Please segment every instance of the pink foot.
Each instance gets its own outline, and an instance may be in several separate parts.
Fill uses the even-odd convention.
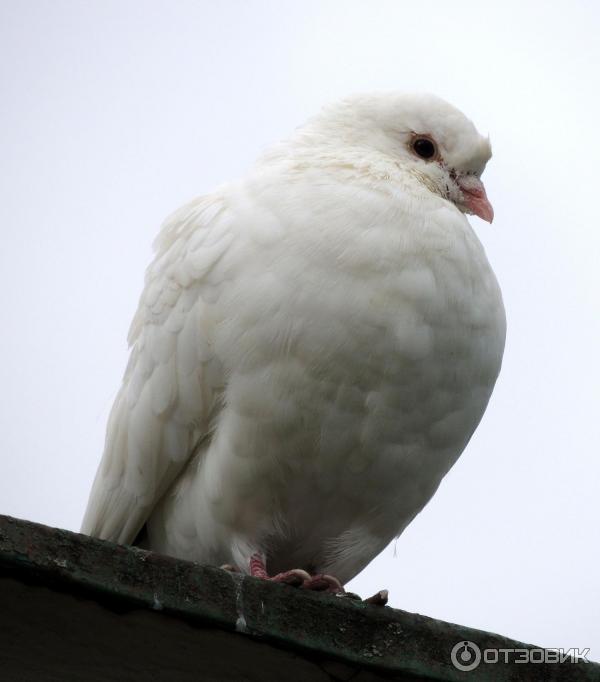
[[[287,584],[306,589],[317,591],[325,591],[337,593],[343,593],[344,589],[339,580],[332,576],[324,574],[312,575],[302,569],[292,569],[278,574],[274,576],[269,576],[266,570],[264,558],[258,554],[253,554],[249,561],[250,573],[252,576],[273,581]]]
[[[308,583],[305,583],[301,586],[305,589],[310,589],[318,591],[327,591],[337,593],[342,593],[345,591],[339,580],[333,576],[325,574],[319,574],[310,577]]]

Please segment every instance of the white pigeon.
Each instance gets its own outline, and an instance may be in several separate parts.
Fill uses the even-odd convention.
[[[352,96],[328,107],[259,160],[248,175],[186,205],[168,218],[158,237],[139,306],[130,331],[131,357],[108,422],[105,448],[81,531],[120,543],[133,543],[174,556],[213,565],[229,564],[242,572],[317,589],[339,590],[406,528],[435,492],[441,480],[458,458],[482,417],[500,369],[505,337],[505,316],[500,290],[482,247],[464,214],[472,213],[491,223],[493,212],[480,177],[491,154],[490,144],[461,112],[435,96],[389,93]]]

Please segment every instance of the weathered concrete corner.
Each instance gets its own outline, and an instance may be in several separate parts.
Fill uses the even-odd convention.
[[[346,598],[312,593],[92,538],[0,515],[0,680],[177,680],[365,680],[468,680],[472,682],[600,680],[600,666],[590,663],[481,665],[470,673],[457,670],[451,663],[450,652],[457,643],[470,640],[482,649],[531,647],[496,635],[393,609],[371,606]]]

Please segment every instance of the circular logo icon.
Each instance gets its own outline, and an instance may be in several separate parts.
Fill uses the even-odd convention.
[[[451,660],[455,668],[462,671],[471,671],[479,666],[482,657],[480,648],[474,642],[468,641],[461,641],[454,646],[451,652]]]

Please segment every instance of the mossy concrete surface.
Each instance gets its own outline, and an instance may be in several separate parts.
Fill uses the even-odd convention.
[[[519,680],[568,682],[577,680],[600,682],[600,666],[593,663],[484,663],[468,673],[457,669],[451,662],[451,649],[461,642],[472,642],[481,649],[532,649],[527,645],[493,634],[386,607],[370,605],[345,597],[315,593],[84,536],[0,515],[0,681],[151,680],[304,681],[351,680],[361,682],[372,680],[463,680],[493,682]]]

